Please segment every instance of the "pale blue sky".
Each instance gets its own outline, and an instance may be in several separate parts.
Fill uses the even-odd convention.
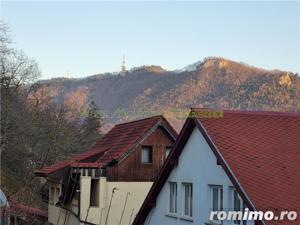
[[[80,77],[97,73],[119,71],[123,53],[125,53],[128,68],[135,66],[155,64],[171,70],[178,69],[208,56],[220,56],[268,69],[279,69],[300,72],[300,2],[280,2],[276,1],[260,2],[194,2],[139,2],[67,1],[63,2],[55,1],[3,1],[1,7],[1,18],[10,25],[16,47],[22,49],[39,63],[44,78],[63,76],[68,70],[73,77]]]

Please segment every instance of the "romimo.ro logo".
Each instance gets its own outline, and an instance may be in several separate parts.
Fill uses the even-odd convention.
[[[245,221],[250,220],[248,221],[263,220],[269,221],[273,220],[275,221],[288,220],[293,221],[297,219],[297,215],[298,216],[296,211],[282,211],[278,214],[280,215],[275,215],[275,213],[271,211],[261,212],[263,211],[250,211],[247,207],[243,212],[241,211],[211,211],[209,220],[210,219],[211,221],[215,220],[219,220],[221,221],[225,220],[240,221]]]

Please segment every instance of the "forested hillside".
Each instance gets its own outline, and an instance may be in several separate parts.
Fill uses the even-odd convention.
[[[94,101],[106,116],[108,122],[113,123],[142,117],[159,113],[163,113],[172,117],[171,120],[177,121],[175,112],[193,107],[206,107],[236,109],[261,110],[290,111],[300,111],[300,79],[298,75],[288,72],[276,70],[270,71],[225,59],[224,58],[210,57],[185,70],[177,71],[167,71],[158,66],[144,66],[130,70],[125,76],[110,73],[91,76],[81,79],[71,79],[61,78],[43,81],[44,90],[50,90],[58,103],[65,102],[71,92],[84,97],[84,102],[89,102]]]

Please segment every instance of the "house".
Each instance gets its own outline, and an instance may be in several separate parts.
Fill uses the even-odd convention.
[[[47,221],[47,212],[44,211],[40,209],[29,206],[24,205],[13,200],[9,202],[4,193],[0,188],[0,225],[23,225],[27,224],[36,225],[44,225],[48,224]]]
[[[110,130],[106,135],[89,150],[74,156],[70,159],[39,170],[34,173],[38,176],[46,178],[49,184],[49,194],[48,219],[51,224],[58,225],[95,224],[99,225],[120,224],[131,224],[134,218],[158,174],[177,136],[176,132],[173,128],[163,116],[156,116],[148,118],[117,125]]]
[[[9,214],[10,212],[10,225],[24,225],[28,224],[33,225],[44,225],[48,224],[47,219],[48,221],[48,217],[47,212],[46,212],[40,209],[25,205],[22,204],[14,201],[12,201],[10,205]]]
[[[294,211],[293,215],[300,212],[300,113],[261,112],[249,111],[217,111],[206,109],[192,109],[189,117],[186,121],[180,133],[172,151],[151,189],[132,225],[187,225],[191,224],[204,225],[222,224],[227,225],[237,224],[242,225],[300,225],[300,220],[294,217],[290,220],[279,221],[262,219],[252,220],[220,220],[214,214],[210,215],[211,211],[226,211],[241,212],[247,208],[250,212],[260,211],[264,212],[271,211],[276,215],[281,211]]]

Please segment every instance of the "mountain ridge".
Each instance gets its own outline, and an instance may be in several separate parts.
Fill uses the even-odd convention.
[[[145,70],[153,68],[153,70],[157,69],[166,72],[176,72],[178,73],[186,71],[188,72],[197,70],[197,66],[202,65],[210,61],[223,61],[235,64],[239,64],[247,67],[263,71],[275,73],[287,72],[293,74],[298,74],[291,71],[289,71],[278,69],[267,69],[260,67],[255,66],[241,61],[237,61],[221,57],[214,56],[204,57],[203,59],[190,64],[180,69],[169,70],[159,65],[151,64],[153,65],[146,65],[148,64],[133,67],[128,70],[129,72],[133,72],[141,70]],[[55,77],[48,79],[42,79],[38,81],[40,82],[45,82],[58,79],[77,80],[85,79],[90,77],[99,76],[115,76],[120,75],[120,72],[105,72],[101,73],[93,74],[82,77],[69,77],[61,76]]]
[[[300,79],[298,75],[290,72],[275,70],[267,70],[219,57],[208,57],[199,62],[194,70],[174,71],[169,71],[159,66],[154,65],[137,67],[127,71],[125,77],[119,74],[108,73],[89,76],[85,78],[75,79],[59,78],[48,80],[41,82],[42,86],[47,90],[55,90],[54,97],[56,102],[63,103],[72,93],[83,94],[86,96],[86,104],[92,101],[106,114],[108,122],[113,124],[139,118],[153,115],[159,113],[167,115],[172,111],[194,107],[201,107],[256,110],[295,111],[300,111],[299,92],[300,94]]]

